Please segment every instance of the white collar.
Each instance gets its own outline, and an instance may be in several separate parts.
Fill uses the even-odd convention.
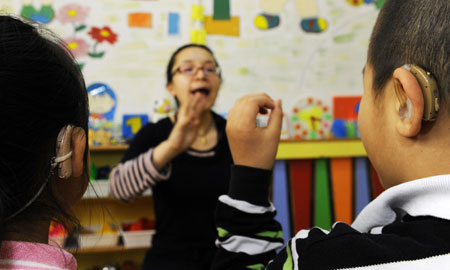
[[[401,210],[412,216],[433,216],[439,218],[450,220],[450,175],[440,175],[416,180],[404,183],[390,188],[385,191],[363,209],[353,223],[352,227],[361,232],[368,232],[373,228],[387,225],[395,221],[397,217],[397,213]]]

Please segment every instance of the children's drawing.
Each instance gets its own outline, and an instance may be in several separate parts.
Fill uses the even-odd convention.
[[[359,6],[365,4],[370,4],[374,3],[378,9],[382,9],[381,8],[384,4],[387,1],[385,0],[347,0],[348,3],[353,6]]]
[[[327,21],[323,18],[319,16],[318,6],[317,8],[316,0],[294,0],[296,5],[296,12],[299,18],[301,18],[300,25],[301,29],[308,33],[320,33],[326,30],[328,26]],[[262,9],[262,13],[255,18],[254,23],[257,28],[262,30],[266,30],[271,29],[277,27],[280,23],[280,15],[288,0],[260,0],[261,5]]]
[[[84,7],[78,4],[68,4],[59,9],[56,19],[62,23],[63,24],[71,23],[74,27],[74,33],[75,33],[82,30],[86,28],[86,26],[84,23],[89,14],[89,10],[91,10],[87,7]]]
[[[321,100],[310,97],[309,98],[300,100],[294,107],[292,111],[291,122],[291,128],[293,136],[295,140],[310,139],[326,139],[330,137],[330,130],[331,126],[332,118],[329,107],[323,104]]]
[[[114,117],[115,110],[117,105],[117,101],[116,96],[114,92],[107,84],[101,83],[95,83],[87,87],[89,101],[90,113],[90,117],[93,119],[105,119],[108,121],[113,121]]]
[[[33,0],[22,0],[22,4],[21,15],[23,18],[45,24],[50,22],[54,18],[55,14],[54,10],[52,6],[53,0],[42,0],[40,1],[41,5],[40,10],[36,9],[34,5],[33,4]]]
[[[88,56],[94,58],[102,58],[106,52],[102,51],[98,52],[98,44],[106,41],[112,45],[117,42],[118,35],[112,31],[111,27],[105,26],[103,28],[91,27],[89,32],[87,34],[93,39],[94,43],[92,44],[87,41],[82,37],[76,35],[89,27],[84,23],[89,15],[90,8],[75,3],[71,3],[64,6],[59,9],[56,18],[61,24],[73,24],[73,29],[72,36],[64,39],[67,47],[76,58],[79,61],[81,57]],[[80,69],[84,67],[84,63],[79,62]]]
[[[117,34],[112,31],[109,26],[104,26],[103,28],[93,27],[91,29],[88,33],[95,41],[94,46],[93,44],[93,49],[88,55],[94,58],[102,58],[105,52],[99,52],[97,51],[97,47],[99,43],[103,43],[105,41],[111,44],[114,44],[117,40]]]
[[[85,40],[77,38],[69,38],[65,39],[67,46],[74,56],[77,58],[85,56],[89,52],[90,46]]]

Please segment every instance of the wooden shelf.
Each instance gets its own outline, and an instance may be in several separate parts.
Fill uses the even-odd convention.
[[[128,149],[128,145],[127,144],[123,144],[121,145],[117,145],[99,146],[90,146],[89,148],[91,152],[95,152],[110,151],[124,151]]]
[[[331,158],[342,157],[352,157],[367,156],[367,155],[361,141],[358,139],[337,139],[335,140],[321,140],[299,141],[281,141],[279,145],[277,157],[278,160],[299,159]],[[117,146],[102,146],[92,147],[90,151],[125,151],[128,147],[128,145],[119,145]]]
[[[128,248],[124,246],[113,246],[109,247],[94,247],[90,248],[72,249],[67,249],[67,251],[73,254],[82,254],[103,253],[114,253],[127,251],[131,252],[138,251],[146,250],[150,248],[150,246],[144,247],[138,247]]]

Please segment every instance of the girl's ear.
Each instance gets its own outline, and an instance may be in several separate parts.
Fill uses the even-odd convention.
[[[70,143],[72,154],[70,161],[70,165],[72,166],[72,175],[66,179],[60,179],[56,173],[52,186],[58,199],[69,207],[76,203],[83,195],[89,182],[89,163],[84,163],[84,156],[86,149],[86,142],[87,140],[85,130],[79,127],[73,127]]]
[[[86,148],[86,135],[85,130],[79,127],[74,127],[73,129],[71,141],[72,151],[73,151],[72,158],[72,173],[73,177],[80,177],[83,173],[85,169],[85,165],[89,167],[89,164],[84,164],[84,155]]]
[[[414,137],[420,132],[422,125],[422,121],[424,109],[424,99],[422,91],[416,78],[410,71],[402,67],[396,69],[393,74],[394,90],[397,98],[396,107],[397,118],[396,125],[397,132],[401,135],[407,137]]]

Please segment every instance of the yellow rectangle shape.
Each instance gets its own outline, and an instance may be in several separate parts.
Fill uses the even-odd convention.
[[[203,22],[205,18],[204,13],[204,7],[200,5],[192,5],[192,10],[191,19],[197,21],[201,21]]]
[[[206,45],[206,33],[205,29],[200,29],[198,30],[191,30],[191,43],[198,44]]]
[[[215,20],[214,21],[213,16],[206,16],[205,19],[205,27],[207,34],[215,34],[222,35],[235,36],[239,36],[240,34],[240,18],[236,16],[230,18],[232,19],[228,20]]]

